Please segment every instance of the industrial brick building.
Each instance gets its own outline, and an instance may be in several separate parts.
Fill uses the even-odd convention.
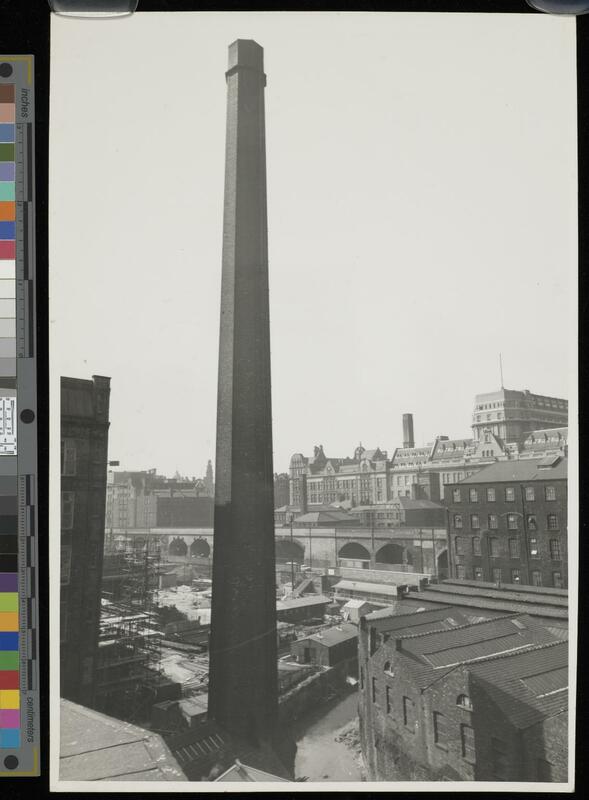
[[[213,498],[211,494],[212,476],[208,471],[211,467],[209,462],[206,478],[170,478],[157,474],[155,469],[144,471],[108,471],[105,524],[108,531],[114,530],[119,531],[160,527],[211,527],[213,523]]]
[[[95,682],[101,601],[101,587],[105,523],[105,508],[109,415],[110,378],[94,376],[91,381],[65,377],[61,379],[61,499],[60,642],[61,696],[83,705],[91,706],[94,702]]]
[[[568,643],[559,640],[529,615],[517,614],[471,624],[457,608],[443,607],[395,616],[383,611],[369,614],[361,620],[359,643],[360,688],[359,709],[362,748],[370,780],[566,781],[567,773]]]
[[[494,463],[462,481],[447,487],[447,503],[450,547],[449,554],[450,576],[456,578],[514,584],[518,583],[559,588],[567,588],[567,459],[557,455],[546,458]]]
[[[499,391],[476,395],[472,420],[472,437],[453,439],[441,434],[424,446],[415,446],[412,414],[403,414],[403,446],[395,448],[391,453],[380,448],[368,449],[359,444],[352,456],[332,458],[326,455],[322,446],[315,446],[313,457],[295,453],[290,460],[290,508],[301,513],[315,510],[316,506],[347,502],[352,506],[372,507],[377,516],[386,510],[387,505],[402,498],[437,502],[445,496],[445,485],[463,480],[496,461],[517,460],[566,453],[567,443],[568,404],[566,400],[503,388]],[[396,523],[387,520],[387,525]]]

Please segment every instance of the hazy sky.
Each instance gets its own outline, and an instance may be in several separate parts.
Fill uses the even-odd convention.
[[[575,20],[545,15],[373,14],[160,14],[146,13],[108,21],[53,18],[51,106],[51,348],[53,389],[60,375],[86,378],[96,374],[112,376],[110,455],[124,467],[201,475],[214,452],[221,261],[227,46],[236,38],[255,38],[265,49],[269,233],[275,470],[286,470],[291,453],[323,444],[328,455],[350,456],[358,442],[391,451],[401,443],[401,414],[412,410],[419,445],[439,434],[469,436],[474,394],[499,388],[498,352],[503,352],[505,386],[567,397],[574,360],[576,217]]]

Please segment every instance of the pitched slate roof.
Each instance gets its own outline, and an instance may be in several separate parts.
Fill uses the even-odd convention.
[[[400,637],[399,651],[407,656],[412,663],[420,686],[424,687],[441,675],[460,665],[472,663],[493,656],[510,653],[555,641],[555,637],[529,615],[522,614],[486,620],[449,630]]]
[[[238,759],[234,764],[215,780],[218,782],[272,782],[278,781],[287,783],[286,779],[241,763]]]
[[[399,498],[395,500],[395,504],[399,504],[402,508],[407,510],[426,509],[438,509],[442,511],[444,510],[444,506],[439,503],[426,499],[414,499],[400,496]]]
[[[305,638],[329,647],[348,641],[351,639],[357,639],[358,635],[358,628],[353,623],[344,623],[344,624],[323,630],[310,636]]]
[[[425,591],[432,594],[445,593],[450,592],[455,595],[462,595],[473,597],[483,596],[498,599],[510,600],[520,603],[542,604],[562,608],[568,608],[568,598],[566,590],[559,590],[547,591],[542,587],[521,586],[521,590],[516,589],[517,584],[510,588],[499,588],[494,584],[480,582],[478,586],[475,582],[463,585],[457,581],[428,585]]]
[[[557,596],[568,598],[568,590],[559,588],[521,584],[503,584],[499,588],[496,583],[465,579],[458,579],[448,578],[440,582],[439,586],[454,588],[455,587],[469,587],[473,588],[480,594],[482,589],[484,594],[489,589],[493,591],[503,593],[506,591],[516,592],[517,594]]]
[[[525,602],[518,598],[513,600],[497,597],[497,598],[482,594],[468,595],[464,593],[455,593],[451,591],[443,592],[439,591],[431,592],[429,590],[412,592],[409,596],[412,601],[421,604],[436,602],[475,609],[483,609],[491,611],[504,612],[508,614],[517,613],[524,613],[539,617],[556,619],[564,621],[568,620],[568,607],[559,607],[551,604],[547,606],[539,601],[535,603]]]
[[[543,459],[525,459],[514,461],[503,461],[494,463],[482,468],[481,470],[458,483],[467,485],[472,484],[509,482],[567,480],[568,459],[564,457],[552,466],[543,467],[539,466]]]
[[[384,609],[369,613],[365,618],[370,625],[376,627],[379,631],[399,635],[421,633],[432,631],[451,630],[457,626],[463,626],[468,624],[468,619],[457,609],[449,606],[419,611],[417,606],[413,612],[395,613],[395,609]]]
[[[568,708],[568,642],[555,642],[510,657],[493,659],[469,667],[474,684],[481,686],[517,728],[526,728],[548,717],[560,713]]]
[[[60,703],[60,754],[59,775],[61,780],[82,780],[99,781],[106,780],[129,781],[186,781],[187,777],[160,736],[150,731],[62,699]]]

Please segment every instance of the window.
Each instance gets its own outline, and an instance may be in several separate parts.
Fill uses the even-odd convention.
[[[498,516],[493,514],[491,514],[488,518],[488,525],[489,529],[493,530],[497,530],[498,528]]]
[[[375,703],[376,701],[376,678],[372,676],[372,702]]]
[[[480,527],[479,515],[474,514],[472,515],[471,516],[471,528],[474,530],[479,529]]]
[[[515,491],[513,487],[506,487],[505,490],[505,501],[508,502],[514,502],[515,500]]]
[[[473,710],[472,702],[469,696],[465,694],[460,694],[457,698],[456,705],[466,710],[471,711]]]
[[[360,688],[363,689],[364,687],[364,671],[363,667],[360,667]]]
[[[556,490],[554,486],[546,486],[545,489],[545,497],[546,501],[555,501],[556,499]]]
[[[459,579],[463,580],[466,578],[466,574],[465,567],[462,565],[457,565],[456,568],[456,577]]]
[[[477,503],[478,501],[478,490],[475,488],[470,488],[469,493],[469,499],[471,503]]]
[[[535,586],[542,586],[542,576],[540,571],[536,570],[535,570],[531,572],[532,585]]]
[[[487,488],[487,501],[490,502],[494,502],[496,501],[496,497],[495,488]]]
[[[75,492],[61,492],[61,530],[70,530],[73,528],[74,514],[74,510]]]
[[[533,537],[529,539],[529,555],[532,557],[538,557],[538,539]]]
[[[463,537],[459,536],[455,536],[455,551],[457,555],[463,555],[464,553],[464,541]]]
[[[391,668],[391,663],[390,661],[386,661],[383,667],[383,672],[393,677],[394,677],[394,673]]]
[[[499,539],[495,537],[489,537],[489,555],[492,557],[499,557]]]
[[[558,518],[556,514],[548,514],[547,517],[547,528],[550,530],[559,530],[559,523]]]
[[[493,582],[497,583],[501,583],[502,577],[502,572],[501,568],[493,568],[492,571],[492,578]]]
[[[516,530],[518,529],[518,525],[517,516],[514,514],[508,514],[507,517],[507,525],[509,530]]]
[[[463,516],[459,514],[455,514],[454,517],[454,528],[459,529],[463,527],[462,517]]]
[[[476,536],[477,537],[473,537],[472,542],[473,555],[480,556],[481,554],[481,541],[480,537]]]
[[[76,476],[76,449],[75,440],[69,439],[63,439],[61,442],[61,475],[66,476]]]
[[[392,695],[391,688],[392,687],[386,686],[386,713],[389,714],[392,712]]]
[[[520,570],[518,569],[512,569],[511,572],[511,582],[514,584],[520,583]]]
[[[403,717],[404,725],[412,730],[414,729],[415,723],[414,706],[414,702],[410,698],[403,696]]]
[[[475,752],[474,729],[469,725],[465,724],[461,724],[460,729],[462,757],[471,763],[475,763]]]
[[[434,711],[433,714],[433,725],[434,741],[437,746],[443,749],[447,749],[447,742],[449,738],[449,732],[446,718],[444,714]]]
[[[509,550],[510,558],[515,559],[520,557],[519,539],[515,538],[509,538]]]
[[[562,576],[560,572],[553,572],[552,576],[553,580],[553,586],[556,588],[563,588],[563,585]]]
[[[526,487],[525,490],[525,500],[531,502],[535,501],[535,488],[533,487]]]
[[[480,581],[484,580],[483,579],[483,571],[482,567],[476,567],[475,565],[474,570],[474,579]]]
[[[458,488],[454,488],[452,493],[453,501],[453,502],[457,503],[461,502],[461,490]]]
[[[502,740],[492,737],[491,738],[491,767],[494,777],[504,780],[508,777],[506,773],[508,765],[508,760],[507,756],[506,745]]]
[[[550,556],[552,560],[560,560],[561,558],[560,541],[557,539],[550,539]]]
[[[528,529],[533,531],[537,530],[537,520],[536,515],[531,514],[526,516],[527,525]]]

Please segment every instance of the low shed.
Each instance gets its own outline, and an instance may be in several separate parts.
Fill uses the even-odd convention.
[[[330,667],[334,666],[348,659],[357,659],[358,629],[354,624],[346,623],[328,629],[291,643],[291,652],[296,658],[299,663],[311,664]]]

